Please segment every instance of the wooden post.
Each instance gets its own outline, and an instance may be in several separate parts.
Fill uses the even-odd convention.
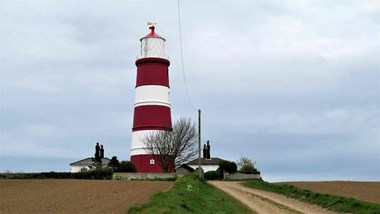
[[[198,148],[199,152],[198,163],[199,174],[199,178],[202,178],[201,160],[201,111],[199,108],[198,113]]]

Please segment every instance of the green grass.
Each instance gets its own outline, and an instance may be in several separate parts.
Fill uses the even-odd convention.
[[[269,191],[285,195],[285,196],[293,198],[298,199],[311,204],[315,204],[333,211],[342,212],[356,213],[361,214],[380,214],[380,205],[372,203],[361,201],[356,199],[339,196],[328,194],[323,194],[304,189],[298,188],[292,185],[282,185],[272,184],[261,180],[256,179],[243,182],[245,186],[252,187],[258,189]]]
[[[242,213],[240,214],[249,213],[253,213],[247,207],[220,190],[208,184],[204,181],[199,180],[195,175],[188,175],[181,178],[178,178],[172,190],[164,192],[160,192],[153,195],[149,202],[145,204],[132,207],[128,211],[128,213],[203,213]]]

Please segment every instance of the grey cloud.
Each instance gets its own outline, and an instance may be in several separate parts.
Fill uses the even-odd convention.
[[[187,81],[190,97],[195,107],[202,109],[202,140],[211,139],[213,155],[235,161],[241,156],[253,157],[266,180],[327,180],[331,179],[380,180],[379,109],[379,33],[378,17],[380,6],[374,1],[355,2],[305,1],[257,1],[221,2],[181,1],[183,47]],[[184,115],[197,121],[197,112],[189,105],[181,72],[177,6],[174,1],[93,1],[89,2],[67,1],[62,2],[44,1],[23,2],[5,1],[0,4],[0,11],[3,16],[0,31],[4,36],[0,43],[1,75],[1,170],[44,171],[66,171],[70,162],[93,155],[93,145],[97,140],[106,146],[106,156],[116,155],[123,160],[129,158],[136,72],[134,63],[139,51],[139,39],[148,33],[145,21],[157,21],[157,33],[166,38],[167,51],[171,61],[170,72],[172,111],[173,121]],[[25,161],[33,163],[29,170],[22,166]]]

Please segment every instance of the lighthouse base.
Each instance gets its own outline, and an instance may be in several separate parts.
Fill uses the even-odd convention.
[[[143,172],[150,173],[148,172],[157,173],[161,173],[163,172],[161,166],[154,160],[153,155],[149,154],[143,154],[141,155],[135,155],[131,156],[131,161],[135,166],[137,170],[137,172]]]

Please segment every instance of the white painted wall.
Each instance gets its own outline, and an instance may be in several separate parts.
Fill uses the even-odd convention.
[[[74,165],[75,166],[71,165],[70,168],[70,172],[74,173],[79,172],[82,170],[80,169],[86,168],[88,170],[91,168],[88,166],[80,165],[82,166]],[[107,167],[107,165],[102,165],[102,169],[103,168]]]
[[[145,151],[145,144],[143,143],[143,139],[149,134],[155,131],[149,130],[142,130],[140,131],[136,131],[132,132],[132,136],[131,151],[131,155],[149,154],[149,153]]]
[[[165,86],[153,85],[144,85],[136,88],[135,101],[135,107],[139,106],[150,105],[158,105],[170,107],[170,90],[169,88]]]
[[[201,166],[204,171],[204,173],[210,171],[214,171],[218,169],[219,165],[201,165]],[[198,165],[188,165],[195,170],[197,167],[198,169]]]
[[[70,166],[71,170],[69,171],[72,173],[80,172],[82,168],[86,168],[88,171],[89,169],[88,165],[87,167],[81,166]]]

